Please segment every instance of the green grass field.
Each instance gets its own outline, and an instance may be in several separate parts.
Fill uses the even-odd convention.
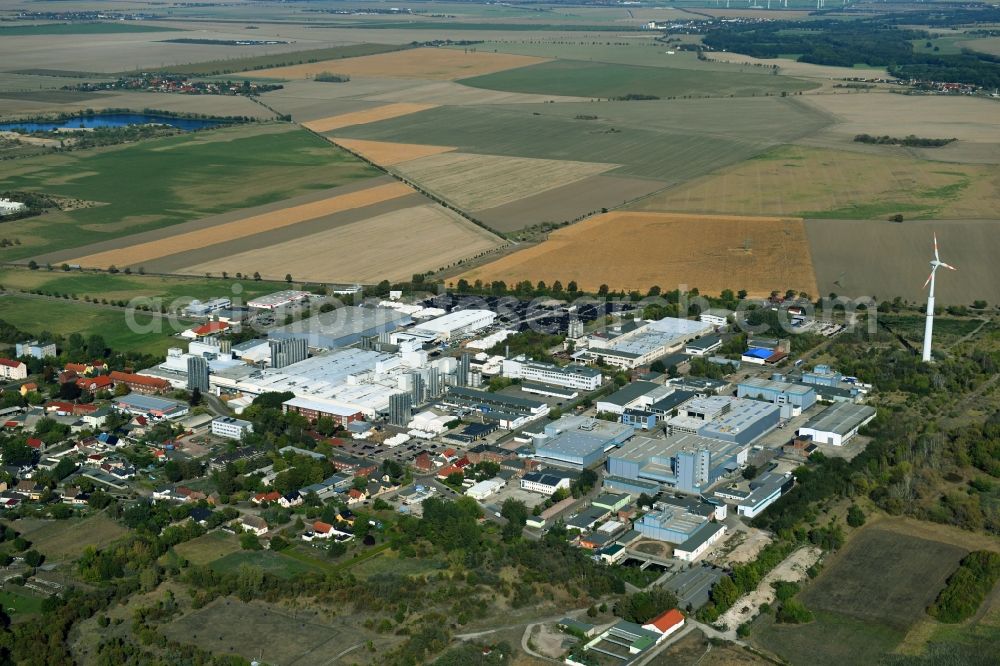
[[[967,550],[957,546],[907,535],[873,525],[855,534],[844,549],[828,562],[819,576],[798,597],[815,615],[816,621],[803,625],[775,624],[771,616],[763,616],[755,622],[753,636],[762,646],[793,663],[807,663],[819,666],[849,663],[876,663],[899,644],[912,626],[926,618],[925,608],[936,596]]]
[[[135,315],[136,322],[143,326],[157,326],[157,321],[162,321],[162,332],[134,332],[128,328],[126,309],[92,305],[77,301],[6,294],[0,296],[0,319],[34,336],[43,337],[44,332],[66,336],[77,331],[83,335],[100,334],[110,348],[116,351],[134,351],[163,356],[169,347],[184,346],[184,341],[171,337],[172,331],[168,322],[159,319],[150,324],[151,316],[139,313]]]
[[[174,32],[179,30],[175,28],[162,27],[133,22],[124,23],[120,22],[112,23],[95,22],[91,23],[59,23],[7,26],[0,27],[0,37],[13,36],[58,35],[78,35],[101,34],[159,32]]]
[[[440,107],[400,118],[337,130],[337,136],[423,144],[457,146],[459,150],[473,153],[622,164],[615,173],[679,182],[750,157],[782,140],[790,140],[823,126],[826,120],[779,97],[751,99],[507,105],[491,107]],[[598,115],[598,120],[578,120],[576,115]]]
[[[237,551],[224,556],[211,563],[211,568],[221,573],[237,571],[244,564],[259,567],[267,573],[284,578],[290,578],[301,574],[323,572],[322,568],[308,563],[302,559],[288,556],[282,553],[267,551]]]
[[[309,132],[284,124],[248,125],[180,135],[109,148],[22,159],[4,168],[0,189],[37,191],[105,204],[66,212],[49,213],[2,225],[5,238],[17,237],[23,244],[0,251],[0,260],[9,261],[128,235],[232,210],[275,202],[313,190],[329,188],[376,175],[376,170]]]
[[[9,588],[0,591],[0,603],[4,612],[11,617],[14,622],[18,621],[22,616],[36,614],[41,612],[43,598],[18,591]]]
[[[214,75],[295,64],[362,56],[394,51],[409,48],[408,46],[368,43],[364,43],[286,53],[252,56],[165,67],[161,71],[173,73],[196,75]]]
[[[460,80],[462,84],[487,89],[514,92],[608,98],[637,94],[657,96],[661,98],[694,96],[699,97],[723,97],[789,93],[815,88],[815,84],[788,77],[737,71],[727,72],[707,70],[703,71],[568,60],[558,60]]]
[[[351,567],[351,573],[356,576],[365,577],[381,574],[390,573],[407,576],[415,576],[447,569],[447,564],[432,559],[416,558],[401,558],[394,551],[386,550],[375,556],[368,558],[355,566]]]
[[[237,536],[221,531],[214,531],[197,538],[177,545],[172,549],[176,554],[195,565],[205,565],[240,550],[240,545]]]
[[[914,341],[921,341],[924,333],[925,317],[921,315],[896,315],[879,313],[879,321],[888,325],[894,332]],[[937,316],[934,320],[934,333],[936,337],[945,338],[959,338],[969,334],[980,326],[982,322],[976,319],[964,318],[952,318]]]
[[[38,290],[48,293],[66,293],[112,300],[128,300],[135,297],[160,298],[167,305],[178,299],[195,299],[204,300],[225,296],[236,302],[237,297],[244,302],[261,295],[275,292],[289,287],[283,282],[206,278],[170,277],[119,273],[115,274],[77,271],[64,272],[57,267],[54,271],[13,268],[0,269],[0,286],[9,290],[31,291]]]

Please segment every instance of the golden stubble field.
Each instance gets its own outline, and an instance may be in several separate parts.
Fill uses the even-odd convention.
[[[962,219],[996,218],[996,203],[1000,197],[1000,169],[992,165],[943,163],[915,158],[902,148],[886,148],[878,151],[860,152],[800,146],[783,146],[760,156],[641,200],[632,207],[636,210],[734,214],[739,215],[779,215],[868,219],[884,219],[898,212],[908,217]]]
[[[163,257],[228,241],[233,238],[256,234],[289,226],[335,213],[354,209],[412,194],[413,190],[405,184],[393,182],[312,202],[244,218],[202,229],[179,234],[166,239],[147,242],[72,259],[68,263],[89,267],[105,268],[112,265],[120,267],[141,265],[145,262]]]
[[[482,228],[475,226],[457,214],[436,204],[427,204],[394,211],[333,229],[184,268],[178,272],[194,274],[246,271],[258,271],[266,278],[282,279],[289,271],[296,279],[374,283],[384,280],[408,280],[413,274],[438,269],[502,245],[504,240]]]
[[[556,160],[447,152],[396,165],[394,171],[461,208],[474,211],[496,207],[582,180],[615,168],[619,165],[563,160]]]
[[[246,72],[233,75],[239,77],[290,79],[307,79],[325,71],[361,77],[412,78],[434,80],[448,80],[483,75],[544,62],[544,58],[507,54],[432,48],[419,48],[360,57],[318,62]]]
[[[407,115],[434,108],[434,105],[410,103],[401,102],[388,104],[370,109],[344,113],[332,116],[317,119],[302,123],[306,128],[319,133],[326,132],[350,126],[375,122]]]
[[[746,289],[751,296],[766,296],[773,290],[795,289],[816,296],[817,286],[803,220],[792,218],[719,216],[657,213],[611,212],[556,231],[545,241],[458,276],[471,280],[502,280],[510,284],[523,280],[567,283],[575,280],[582,290],[596,291],[603,283],[614,289],[646,291],[655,284],[667,291],[683,285],[708,293],[718,293],[724,289]]]
[[[456,147],[376,141],[336,137],[329,139],[336,144],[349,150],[380,166],[391,166],[405,162],[456,150]]]

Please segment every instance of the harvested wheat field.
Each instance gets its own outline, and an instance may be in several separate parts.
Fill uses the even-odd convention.
[[[426,204],[391,212],[333,229],[256,250],[244,252],[181,269],[181,273],[196,274],[245,271],[258,271],[266,278],[273,276],[281,278],[290,271],[296,279],[315,281],[333,281],[375,283],[384,280],[408,280],[413,274],[441,268],[500,246],[503,240],[437,204]]]
[[[619,165],[586,162],[513,157],[450,152],[427,157],[399,165],[395,170],[408,179],[457,206],[469,210],[479,210],[495,207],[579,181],[615,168]]]
[[[390,166],[405,162],[456,150],[456,147],[374,141],[359,139],[332,137],[331,141],[381,166]]]
[[[405,184],[394,182],[313,202],[245,218],[199,230],[176,235],[166,239],[142,243],[126,248],[111,250],[74,259],[68,262],[86,267],[137,266],[154,259],[228,241],[234,237],[251,235],[296,224],[308,220],[413,194],[413,190]]]
[[[239,77],[293,79],[307,79],[325,71],[357,77],[413,78],[435,80],[450,80],[487,74],[544,62],[545,58],[498,53],[468,52],[451,49],[418,48],[360,57],[317,62],[241,73],[232,76]]]
[[[716,216],[656,213],[611,212],[553,232],[543,243],[509,255],[460,276],[470,280],[503,280],[509,284],[524,280],[567,283],[575,280],[582,290],[595,291],[604,283],[614,290],[638,290],[644,293],[655,284],[667,291],[683,285],[716,294],[725,289],[746,289],[751,296],[766,296],[773,290],[794,289],[817,295],[816,281],[803,221],[795,218]]]
[[[633,205],[635,210],[834,218],[839,219],[885,219],[898,213],[910,218],[982,219],[996,217],[995,203],[1000,197],[1000,169],[986,165],[947,164],[914,158],[901,148],[890,154],[846,151],[800,146],[782,146],[762,155],[644,199]]]
[[[370,109],[340,114],[301,123],[306,128],[319,133],[331,131],[345,127],[381,121],[407,115],[434,108],[432,105],[405,103],[394,103]]]

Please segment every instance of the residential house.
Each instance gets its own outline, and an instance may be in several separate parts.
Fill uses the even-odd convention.
[[[258,493],[251,499],[251,503],[255,505],[260,505],[268,503],[278,502],[282,498],[282,494],[277,491],[272,491],[268,492],[264,492]]]
[[[268,525],[264,519],[254,515],[245,515],[240,518],[238,525],[246,532],[249,532],[258,536],[262,536],[268,532]]]
[[[28,373],[26,364],[20,361],[4,358],[0,358],[0,378],[11,380],[22,380],[27,378]]]
[[[280,506],[284,508],[290,508],[301,505],[303,502],[303,498],[299,491],[291,491],[291,492],[281,497],[277,500]]]

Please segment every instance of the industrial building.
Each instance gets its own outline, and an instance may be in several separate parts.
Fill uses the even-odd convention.
[[[389,396],[389,415],[388,422],[392,425],[404,427],[411,421],[413,405],[412,395],[409,393],[396,393]]]
[[[876,409],[870,406],[853,404],[848,402],[838,402],[812,418],[803,425],[798,431],[799,436],[811,436],[814,442],[842,446],[856,434],[860,428],[872,421],[876,415]]]
[[[596,404],[596,411],[621,415],[626,409],[631,408],[645,409],[674,392],[674,388],[647,381],[636,381],[626,385],[614,393],[599,399]]]
[[[427,335],[436,342],[449,342],[453,340],[469,336],[492,325],[498,315],[491,310],[473,309],[457,310],[439,317],[422,322],[414,328],[407,331],[408,334],[419,335]]]
[[[503,429],[515,429],[549,413],[549,407],[545,403],[525,398],[498,393],[482,391],[464,387],[451,386],[442,400],[446,404],[471,409],[479,412],[483,418],[495,422]]]
[[[496,493],[503,488],[506,482],[501,478],[497,477],[476,483],[465,491],[465,495],[479,501],[483,500]]]
[[[186,416],[189,412],[189,406],[185,403],[174,400],[146,395],[133,393],[113,399],[112,406],[118,411],[134,415],[140,415],[155,420],[167,419],[171,420]]]
[[[364,420],[362,412],[353,407],[341,404],[335,401],[319,398],[293,397],[282,404],[284,413],[293,412],[302,415],[311,422],[315,422],[320,418],[326,417],[330,418],[339,425],[346,425],[352,422]]]
[[[231,417],[218,417],[212,420],[211,427],[211,433],[217,436],[240,441],[245,433],[249,433],[253,431],[253,426],[251,422]]]
[[[723,380],[704,377],[695,377],[687,376],[668,380],[668,384],[678,390],[690,391],[699,396],[719,395],[729,390],[731,386],[730,382]]]
[[[202,302],[196,299],[191,301],[183,310],[184,314],[191,317],[204,317],[221,310],[231,308],[232,304],[231,299],[227,298],[217,298]]]
[[[777,381],[760,378],[749,378],[737,384],[737,397],[763,401],[778,405],[781,409],[781,417],[787,419],[798,415],[816,403],[816,392],[814,388],[808,385]]]
[[[309,299],[311,295],[309,292],[296,290],[283,290],[274,293],[258,297],[247,302],[247,306],[251,308],[261,310],[275,310],[296,303],[304,301]]]
[[[677,409],[678,415],[666,420],[667,431],[672,434],[687,433],[743,445],[748,445],[777,426],[780,421],[780,407],[769,403],[746,399],[717,396],[710,396],[702,398],[693,398]]]
[[[308,351],[306,339],[301,338],[289,338],[285,339],[272,339],[268,341],[270,349],[270,360],[272,368],[279,369],[302,361],[308,358]]]
[[[686,342],[700,336],[711,332],[712,328],[707,324],[685,319],[668,317],[655,321],[642,323],[619,335],[610,339],[593,336],[588,340],[588,349],[583,353],[584,357],[594,360],[601,358],[609,364],[629,369],[647,365],[658,358],[682,349]]]
[[[0,216],[7,216],[17,214],[27,210],[27,206],[26,203],[14,201],[8,198],[0,198]]]
[[[620,445],[633,435],[634,430],[631,426],[575,415],[567,415],[545,426],[543,433],[533,437],[537,458],[543,459],[574,467],[588,467],[600,461],[607,451]]]
[[[562,488],[569,490],[571,481],[569,476],[545,472],[530,472],[521,477],[520,484],[521,489],[528,491],[550,496]]]
[[[325,313],[320,313],[313,316],[273,330],[268,333],[271,340],[296,339],[304,339],[310,349],[334,349],[351,345],[359,342],[364,338],[371,337],[409,325],[412,321],[410,316],[393,309],[355,306],[339,308]]]
[[[730,317],[734,315],[732,310],[721,308],[713,308],[701,312],[699,316],[700,321],[713,327],[718,328],[727,325]]]
[[[723,343],[721,336],[717,335],[708,335],[688,342],[685,346],[685,353],[695,356],[705,356],[719,349]]]
[[[595,391],[602,385],[603,375],[598,369],[575,363],[563,366],[527,360],[522,355],[513,359],[504,359],[502,366],[503,376],[512,379],[516,379],[585,391]]]
[[[703,437],[695,434],[681,433],[662,438],[653,438],[637,436],[611,452],[607,461],[608,476],[605,480],[605,485],[616,490],[638,494],[651,491],[650,484],[654,484],[654,494],[662,485],[687,493],[702,493],[725,476],[735,474],[747,461],[748,445]]]
[[[203,356],[192,356],[187,357],[186,361],[187,369],[187,386],[188,390],[192,390],[197,389],[202,392],[209,391],[209,364],[207,359]]]
[[[794,486],[795,478],[790,474],[782,474],[771,472],[762,475],[745,484],[739,483],[715,489],[714,498],[727,501],[735,504],[739,515],[748,518],[754,518]]]

